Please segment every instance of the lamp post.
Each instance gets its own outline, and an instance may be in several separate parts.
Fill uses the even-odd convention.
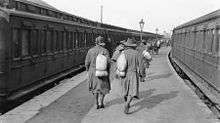
[[[141,21],[139,23],[141,31],[140,35],[140,39],[142,42],[142,33],[144,26],[145,23],[142,18]]]
[[[101,5],[100,10],[100,22],[103,23],[103,5]]]

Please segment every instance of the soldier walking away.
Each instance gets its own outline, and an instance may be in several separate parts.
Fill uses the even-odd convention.
[[[146,52],[150,52],[148,50],[148,46],[146,44],[146,40],[142,40],[138,47],[136,48],[138,52],[139,68],[140,72],[139,74],[140,82],[144,82],[145,81],[146,73],[146,69],[149,68],[151,59],[151,55],[150,58],[146,57],[144,53]]]
[[[127,114],[129,113],[130,104],[133,98],[139,96],[139,88],[138,73],[139,69],[138,71],[138,53],[135,48],[137,47],[136,42],[134,38],[132,39],[128,39],[124,44],[126,48],[125,49],[123,52],[124,53],[127,64],[126,68],[125,72],[126,70],[125,78],[124,76],[121,80],[122,84],[122,90],[125,102],[126,102],[124,108],[124,113]]]
[[[97,109],[104,108],[104,99],[105,95],[109,93],[110,89],[109,74],[104,75],[102,76],[97,76],[96,74],[97,70],[97,65],[96,61],[99,54],[100,54],[106,57],[107,59],[107,66],[106,70],[108,74],[109,73],[109,55],[109,51],[108,50],[104,48],[105,44],[103,39],[104,38],[100,36],[96,38],[96,46],[95,46],[89,50],[86,56],[85,65],[86,69],[88,73],[88,77],[89,91],[94,95],[96,103],[96,107]]]
[[[155,51],[156,55],[158,55],[160,47],[160,43],[161,45],[160,40],[157,40],[155,43]]]

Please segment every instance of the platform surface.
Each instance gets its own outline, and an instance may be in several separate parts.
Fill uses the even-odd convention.
[[[64,92],[59,96],[55,95],[53,96],[53,92],[45,94],[41,97],[35,97],[35,100],[29,101],[30,105],[19,111],[25,110],[18,116],[24,119],[22,120],[17,119],[16,121],[11,119],[13,115],[13,111],[0,117],[0,123],[21,123],[26,121],[26,123],[100,123],[220,123],[220,122],[213,114],[210,110],[188,86],[184,82],[175,72],[169,62],[167,56],[169,48],[162,48],[158,55],[153,56],[153,60],[150,67],[147,72],[147,81],[140,83],[140,99],[133,101],[128,115],[123,113],[124,102],[120,95],[120,90],[115,81],[111,83],[112,88],[111,93],[106,96],[105,101],[105,109],[96,110],[93,97],[88,91],[88,85],[85,80],[86,74],[84,73],[78,76],[78,78],[66,80],[63,85],[67,88],[54,88],[53,91],[59,93]],[[36,109],[35,108],[39,107],[38,103],[44,102],[50,99],[50,103],[45,104],[42,108]],[[54,97],[54,101],[50,98]],[[15,114],[13,118],[17,118]],[[24,118],[29,115],[29,118]],[[17,110],[18,113],[19,106]]]

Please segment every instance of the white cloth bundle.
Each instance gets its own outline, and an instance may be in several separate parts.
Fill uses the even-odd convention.
[[[107,68],[107,60],[106,56],[102,55],[103,54],[98,54],[97,58],[96,59],[96,71],[95,75],[100,77],[103,76],[107,76],[108,75]]]
[[[123,51],[122,51],[117,60],[117,67],[116,74],[123,77],[124,75],[125,77],[125,72],[127,65],[127,63],[125,55]]]
[[[144,50],[142,54],[143,54],[143,55],[147,60],[151,60],[152,58],[150,54],[147,50]]]

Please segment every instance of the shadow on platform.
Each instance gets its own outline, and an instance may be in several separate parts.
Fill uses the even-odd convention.
[[[179,91],[171,91],[170,93],[164,94],[160,94],[149,97],[147,96],[149,95],[144,95],[143,99],[144,98],[142,101],[138,102],[131,106],[132,107],[138,107],[137,109],[129,113],[131,114],[139,111],[145,108],[151,109],[152,108],[153,108],[162,102],[166,100],[168,100],[174,98],[178,95]]]
[[[147,81],[149,81],[157,79],[167,78],[171,76],[173,73],[164,73],[162,74],[154,75],[147,77]]]
[[[106,108],[112,106],[110,105],[121,104],[125,102],[123,98],[118,98],[114,99],[106,103]],[[139,95],[139,97],[140,99],[145,98],[151,95],[152,93],[153,95],[153,92],[157,89],[151,89],[149,90],[140,92]]]

